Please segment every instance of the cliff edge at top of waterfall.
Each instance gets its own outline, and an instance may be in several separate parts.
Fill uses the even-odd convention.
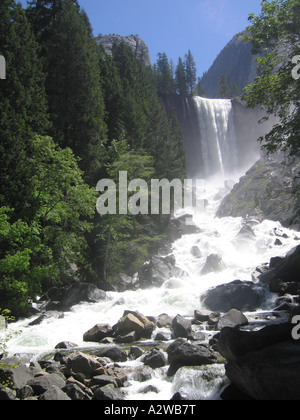
[[[255,217],[261,220],[267,219],[280,222],[284,226],[293,228],[299,230],[300,226],[299,211],[299,196],[294,194],[295,187],[299,187],[299,177],[298,177],[300,166],[299,162],[289,166],[285,165],[281,162],[272,158],[265,158],[258,160],[254,165],[240,180],[235,186],[229,195],[225,197],[220,206],[217,213],[217,217]]]

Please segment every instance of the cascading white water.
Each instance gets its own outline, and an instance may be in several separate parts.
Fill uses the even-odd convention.
[[[257,266],[268,261],[275,256],[284,256],[290,249],[299,244],[297,232],[282,228],[279,223],[268,221],[252,226],[256,237],[242,242],[242,247],[238,235],[244,222],[241,218],[229,218],[217,219],[215,215],[223,197],[229,192],[224,189],[224,175],[228,175],[235,166],[235,139],[231,103],[226,100],[211,100],[195,98],[199,113],[206,175],[216,175],[215,179],[205,183],[205,191],[198,191],[199,196],[206,200],[205,212],[199,212],[195,209],[185,209],[187,214],[193,214],[195,224],[200,227],[201,233],[184,236],[173,244],[172,253],[176,259],[176,265],[187,273],[186,277],[169,279],[159,288],[118,293],[112,292],[107,293],[107,300],[96,304],[83,303],[74,307],[61,318],[52,317],[36,326],[28,326],[31,320],[23,320],[10,325],[8,332],[11,336],[7,344],[9,354],[26,355],[38,359],[53,352],[56,344],[65,340],[73,342],[84,348],[96,345],[83,342],[83,334],[96,324],[103,323],[114,325],[122,316],[125,310],[136,310],[147,316],[158,316],[162,313],[192,317],[195,309],[201,309],[200,297],[210,288],[238,279],[243,280],[251,280],[251,275]],[[127,390],[129,400],[149,399],[168,400],[176,392],[186,393],[190,398],[201,399],[215,399],[226,382],[223,365],[214,365],[199,369],[181,368],[172,379],[166,377],[167,368],[157,369],[152,379],[142,385],[129,377],[130,386]],[[207,257],[212,254],[222,254],[225,269],[221,272],[200,275]],[[151,385],[157,388],[158,394],[152,392],[144,394],[139,391],[147,385]],[[275,246],[276,230],[282,232],[282,247]],[[123,362],[131,367],[143,366],[142,360]],[[201,256],[195,257],[190,250],[196,245],[201,251]],[[214,332],[204,331],[208,340]]]
[[[200,137],[202,156],[202,162],[203,168],[201,168],[205,178],[212,175],[219,175],[228,176],[233,170],[237,169],[237,150],[235,130],[234,126],[233,109],[231,100],[221,99],[208,99],[200,97],[194,97],[196,107],[200,133]]]

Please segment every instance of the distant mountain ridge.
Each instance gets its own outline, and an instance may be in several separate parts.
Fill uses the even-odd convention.
[[[244,31],[236,35],[232,39],[219,54],[210,68],[202,77],[202,86],[208,98],[217,98],[219,89],[219,80],[221,75],[223,74],[227,75],[229,84],[231,88],[234,82],[238,87],[240,96],[245,86],[253,82],[257,76],[257,69],[256,56],[253,55],[251,49],[251,45],[240,38],[246,32]]]
[[[95,38],[98,44],[102,44],[106,52],[111,55],[112,51],[113,44],[115,43],[119,44],[119,43],[123,42],[128,45],[132,49],[135,54],[145,65],[150,67],[152,66],[150,56],[149,50],[147,45],[140,37],[133,35],[128,36],[112,35],[101,35]]]

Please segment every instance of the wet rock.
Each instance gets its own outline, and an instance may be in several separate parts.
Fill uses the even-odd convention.
[[[173,320],[172,325],[175,338],[187,338],[188,336],[192,331],[192,325],[190,320],[184,318],[180,315],[177,315]]]
[[[108,401],[121,401],[125,399],[123,394],[122,393],[119,389],[115,389],[113,385],[107,385],[105,386],[97,389],[94,394],[93,400]]]
[[[78,374],[82,374],[85,378],[89,378],[97,374],[98,370],[103,367],[101,363],[93,357],[89,355],[79,352],[75,352],[68,356],[67,360],[66,369],[68,376],[72,376]]]
[[[172,336],[171,332],[163,332],[161,331],[157,333],[155,337],[155,341],[167,341],[171,340]]]
[[[265,348],[260,351],[248,353],[235,361],[231,361],[226,367],[226,373],[229,379],[244,392],[256,400],[280,401],[287,400],[285,401],[299,400],[300,378],[300,355],[298,342],[284,342]]]
[[[68,341],[64,341],[59,343],[55,346],[55,349],[69,349],[78,347],[78,345],[74,343],[72,343]]]
[[[210,310],[226,313],[232,309],[236,309],[242,311],[254,311],[260,308],[265,298],[265,290],[252,282],[243,282],[239,280],[234,281],[234,282],[218,286],[208,291],[205,295],[201,297],[201,302]]]
[[[247,317],[240,311],[235,309],[231,309],[227,314],[220,318],[220,319],[217,325],[217,330],[221,330],[226,327],[230,327],[233,328],[241,326],[245,326],[249,324]]]
[[[223,263],[222,256],[218,254],[212,254],[208,256],[204,266],[202,270],[201,271],[201,275],[206,275],[213,272],[220,272],[224,270],[225,268],[225,264]]]
[[[138,340],[136,340],[136,334],[134,331],[129,333],[124,336],[117,336],[115,340],[116,343],[123,344],[128,344],[133,343]]]
[[[94,377],[93,377],[91,381],[91,386],[96,386],[103,387],[107,385],[113,385],[116,389],[117,387],[117,383],[113,376],[105,375],[99,375]]]
[[[299,282],[300,262],[300,246],[297,246],[288,253],[285,258],[281,259],[276,259],[276,263],[272,262],[272,268],[267,272],[260,275],[259,279],[261,283],[270,285],[272,281],[275,281],[279,279],[284,282],[288,283],[293,282]]]
[[[135,333],[134,340],[129,342],[132,342],[141,338],[151,338],[154,327],[154,323],[150,321],[147,317],[136,311],[124,311],[124,315],[113,328],[115,335],[118,336],[124,337],[133,332]]]
[[[204,310],[198,311],[200,310],[195,310],[194,314],[195,320],[201,322],[199,323],[203,323],[207,322],[209,325],[213,325],[215,324],[219,321],[220,317],[221,316],[219,312],[211,312],[213,311]]]
[[[168,372],[168,376],[173,376],[177,371],[180,367],[187,366],[199,366],[216,363],[217,359],[215,354],[207,347],[203,345],[192,344],[185,340],[181,339],[177,339],[176,341],[169,346],[167,350],[168,358],[168,363],[171,365]]]
[[[159,390],[154,386],[153,385],[150,385],[146,386],[147,387],[141,389],[140,391],[139,389],[139,393],[145,394],[150,393],[154,393],[159,394]]]
[[[107,337],[111,337],[113,334],[113,330],[111,326],[107,324],[97,324],[92,328],[85,333],[83,337],[83,341],[88,342],[99,342],[105,338]]]
[[[127,355],[125,351],[124,351],[120,348],[116,346],[112,346],[112,347],[101,349],[97,351],[98,358],[99,357],[106,357],[110,359],[114,362],[123,362],[127,361]]]
[[[143,351],[143,350],[136,346],[132,346],[130,349],[129,358],[133,360],[135,360],[142,356],[144,352]]]
[[[129,313],[129,314],[123,316],[119,321],[113,328],[116,336],[124,336],[132,332],[134,332],[136,336],[137,339],[140,339],[143,335],[145,328],[144,324],[135,316],[133,314]]]
[[[157,320],[157,327],[160,328],[172,328],[173,318],[166,314],[160,314]]]
[[[167,362],[165,355],[158,349],[154,349],[152,350],[144,356],[143,361],[146,366],[150,366],[153,370],[154,369],[166,366]]]
[[[28,367],[24,365],[18,360],[15,358],[9,358],[7,359],[2,359],[0,369],[0,377],[5,379],[6,382],[10,384],[15,390],[19,390],[26,386],[29,380],[33,379],[36,373],[39,369],[32,367]]]
[[[92,399],[91,395],[90,395],[82,389],[82,387],[77,383],[68,383],[63,389],[63,390],[71,400],[80,401],[88,401]]]
[[[39,399],[39,400],[44,401],[70,401],[71,399],[68,395],[61,390],[62,389],[56,386],[57,385],[52,385]]]
[[[106,293],[98,288],[93,284],[89,283],[83,283],[77,282],[66,289],[66,290],[61,301],[61,306],[67,309],[82,302],[98,303],[99,302],[106,299]]]
[[[16,391],[13,390],[7,387],[1,387],[0,390],[0,401],[12,401],[16,399]]]
[[[34,391],[35,395],[42,395],[52,387],[54,386],[59,389],[61,390],[66,385],[66,381],[63,379],[61,375],[55,374],[47,374],[49,375],[40,376],[35,378],[31,380],[27,383]]]
[[[145,382],[151,380],[154,374],[153,369],[149,366],[145,366],[143,367],[139,367],[135,369],[132,375],[132,379],[135,381],[141,382]]]
[[[196,258],[201,258],[202,256],[202,254],[198,246],[193,246],[191,249],[191,254]]]
[[[293,326],[290,322],[285,324],[273,325],[267,326],[258,331],[242,331],[232,328],[224,328],[218,336],[217,349],[223,357],[224,357],[229,361],[234,361],[246,354],[250,352],[256,352],[266,347],[274,345],[291,339]]]
[[[182,270],[174,265],[174,260],[169,257],[161,257],[155,256],[149,261],[143,264],[140,270],[139,276],[141,288],[153,287],[151,286],[159,287],[166,281],[173,277],[183,277],[187,274]]]

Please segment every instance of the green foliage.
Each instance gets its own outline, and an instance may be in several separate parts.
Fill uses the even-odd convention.
[[[31,0],[26,12],[12,0],[3,0],[0,4],[0,54],[5,56],[7,64],[7,80],[1,84],[0,101],[0,125],[1,129],[0,158],[0,304],[9,309],[17,316],[26,315],[28,300],[56,285],[66,284],[78,278],[95,282],[102,278],[112,280],[120,271],[132,273],[161,243],[168,220],[160,215],[153,217],[142,215],[109,215],[100,217],[96,212],[96,183],[102,178],[110,177],[116,180],[120,171],[128,171],[128,180],[139,178],[149,181],[151,177],[168,178],[183,178],[185,174],[185,156],[181,129],[175,114],[168,115],[158,94],[155,74],[151,68],[146,68],[125,43],[114,45],[112,56],[105,53],[104,48],[94,42],[89,19],[76,0]],[[175,92],[172,66],[165,56],[161,54],[159,72],[161,79],[160,90]]]
[[[61,149],[48,137],[37,137],[32,139],[31,155],[27,157],[27,165],[30,176],[30,185],[31,197],[26,197],[23,219],[17,219],[18,215],[9,207],[0,207],[0,241],[1,245],[0,260],[0,302],[16,313],[21,313],[26,307],[27,297],[36,295],[42,292],[42,287],[45,282],[51,285],[62,281],[69,265],[83,263],[85,246],[84,234],[90,226],[82,217],[90,217],[94,214],[95,202],[95,192],[88,187],[83,181],[81,172],[78,167],[77,160],[70,149]]]
[[[287,158],[291,161],[300,156],[300,113],[299,82],[293,79],[292,74],[293,65],[292,58],[299,53],[300,4],[298,0],[274,0],[270,1],[264,0],[262,4],[262,13],[258,16],[250,15],[249,19],[252,25],[247,28],[248,32],[244,39],[253,43],[253,53],[261,55],[257,60],[259,76],[254,83],[246,88],[243,97],[250,108],[259,105],[265,108],[268,114],[277,116],[280,120],[265,137],[259,140],[266,142],[262,147],[270,153],[281,150],[285,153]]]
[[[223,99],[227,99],[231,98],[231,92],[227,76],[224,74],[222,74],[219,79],[220,88],[219,89],[218,94],[218,98]]]

